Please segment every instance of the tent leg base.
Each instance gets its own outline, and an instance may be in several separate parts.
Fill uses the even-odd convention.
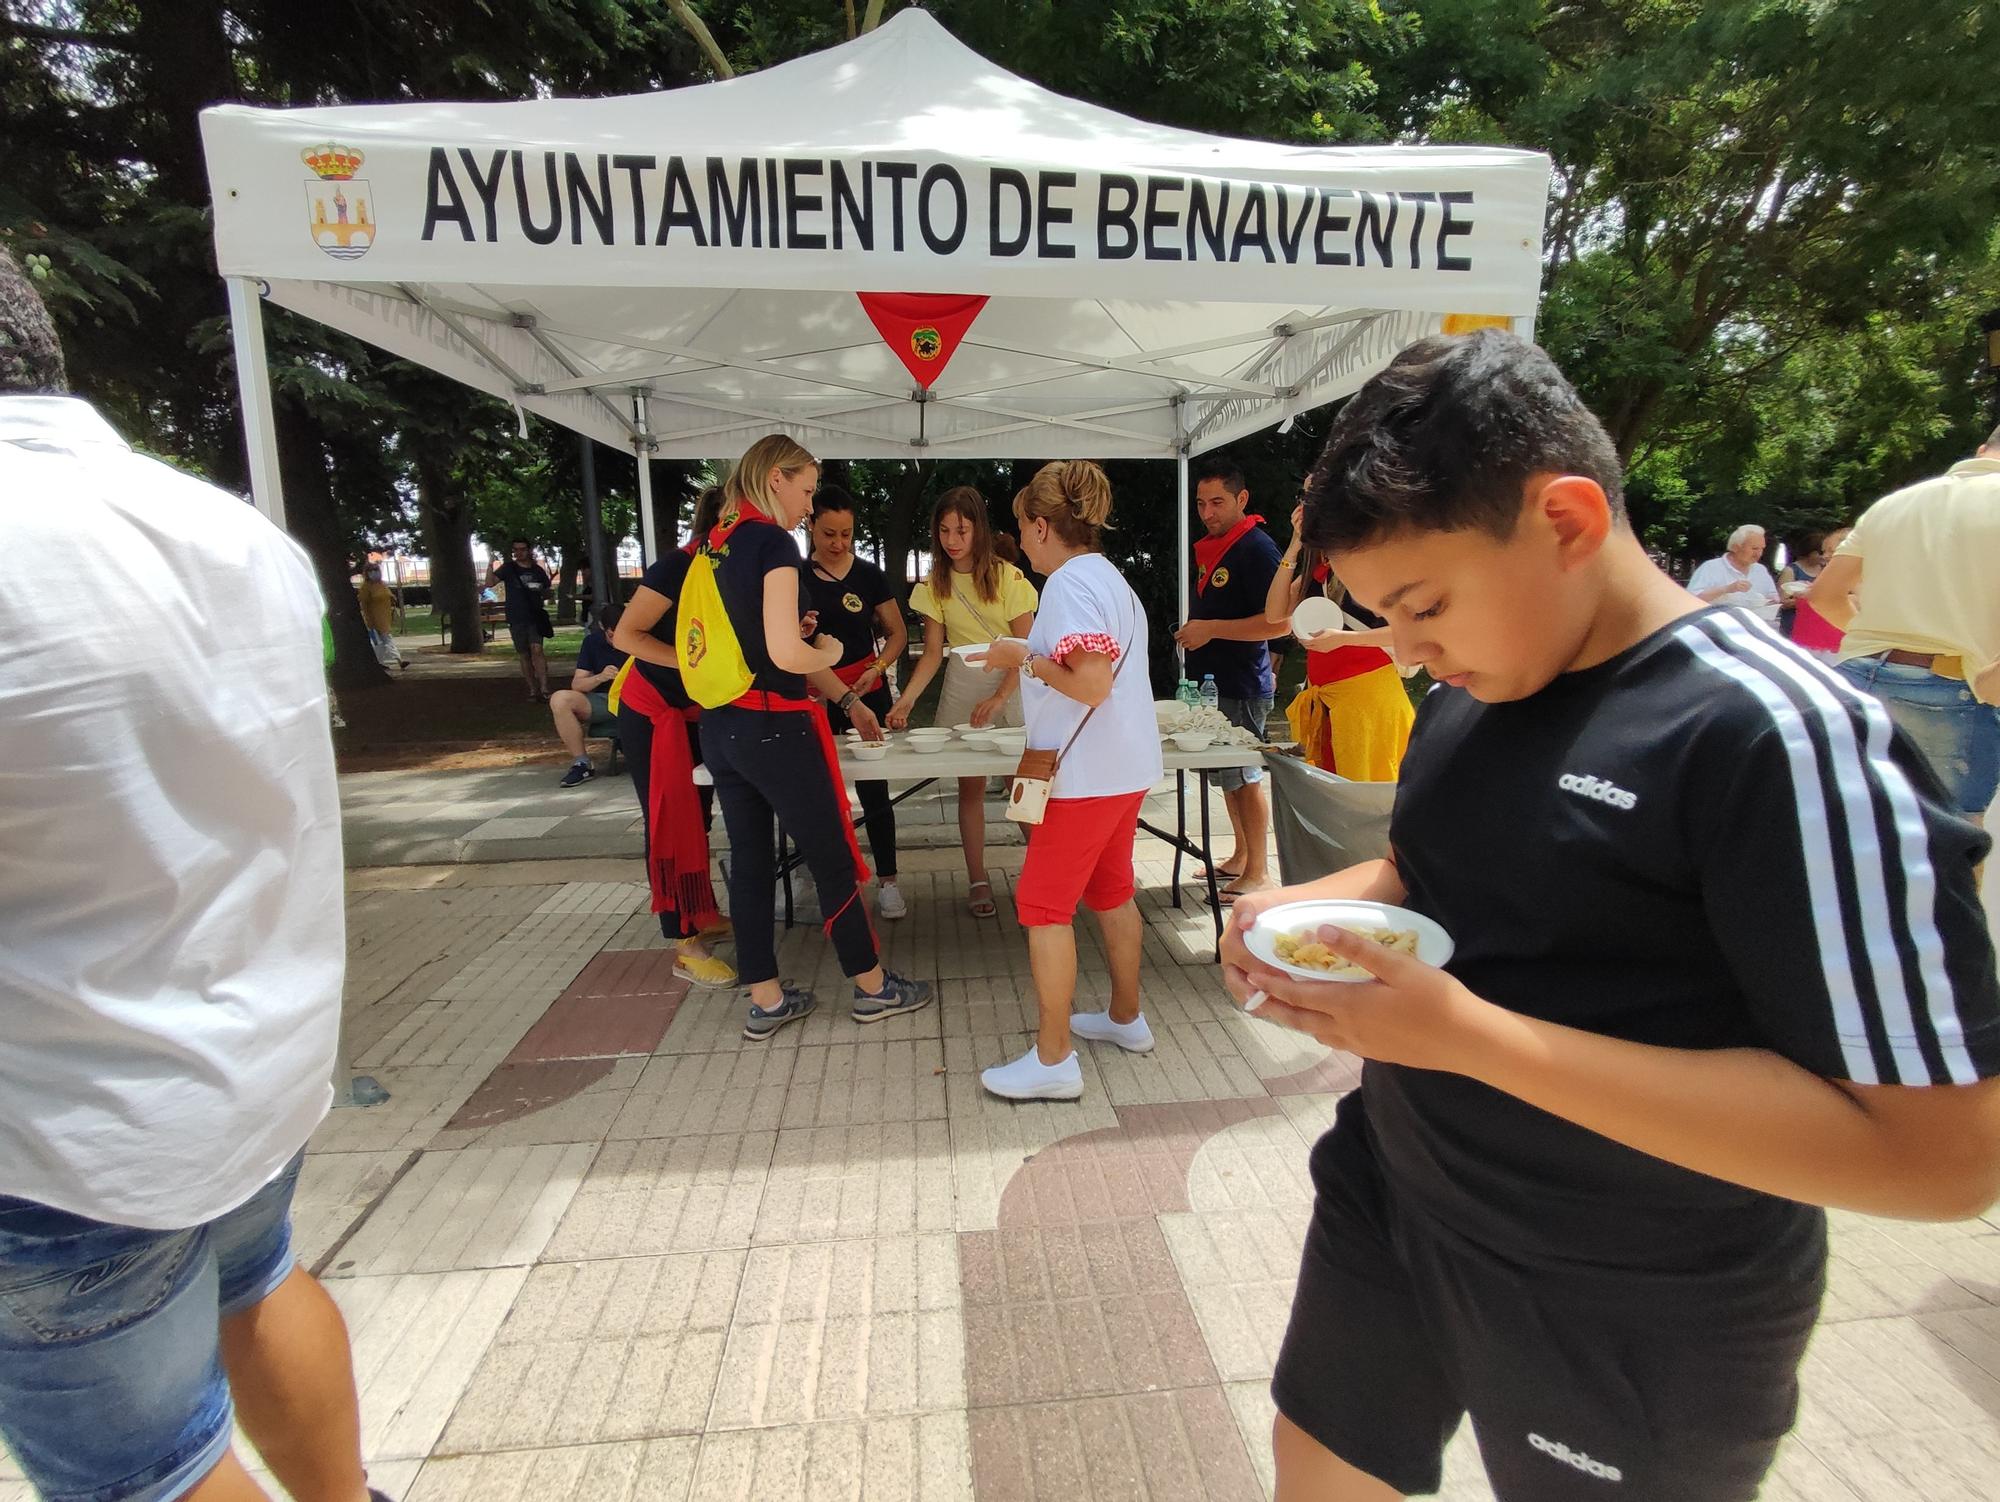
[[[371,1075],[357,1075],[352,1077],[345,1092],[336,1090],[334,1105],[336,1109],[344,1107],[371,1107],[386,1103],[390,1098],[390,1093]]]

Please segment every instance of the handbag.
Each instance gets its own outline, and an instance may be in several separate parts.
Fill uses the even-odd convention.
[[[1089,708],[1059,752],[1045,749],[1024,749],[1014,774],[1006,814],[1009,820],[1026,825],[1039,825],[1044,821],[1055,777],[1063,761],[1099,707],[1094,705]],[[1129,652],[1121,652],[1113,677],[1113,690],[1129,656]]]

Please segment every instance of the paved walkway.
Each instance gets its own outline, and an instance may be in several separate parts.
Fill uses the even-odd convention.
[[[841,978],[817,929],[793,929],[780,950],[786,972],[818,986],[823,1010],[761,1046],[740,1039],[741,1002],[675,982],[634,859],[557,859],[482,865],[392,865],[392,825],[436,831],[478,816],[449,839],[476,848],[586,836],[631,850],[630,785],[540,794],[521,773],[346,779],[351,839],[379,852],[350,878],[348,1001],[357,1060],[393,1092],[386,1106],[336,1111],[312,1141],[296,1216],[300,1253],[328,1282],[352,1326],[374,1482],[403,1502],[678,1502],[682,1499],[1255,1499],[1270,1495],[1268,1382],[1309,1206],[1306,1151],[1355,1077],[1350,1061],[1234,1010],[1213,979],[1202,908],[1169,906],[1162,846],[1144,841],[1145,999],[1161,1045],[1144,1059],[1084,1044],[1084,1101],[1011,1107],[980,1092],[976,1070],[1025,1048],[1033,1014],[1022,936],[1004,914],[1019,847],[995,852],[1003,919],[971,920],[954,849],[917,850],[905,862],[912,918],[882,930],[891,963],[938,982],[937,1007],[866,1029],[845,1016]],[[1810,1354],[1804,1414],[1766,1496],[1820,1502],[1932,1502],[1993,1497],[2000,1468],[2000,1219],[1916,1227],[1839,1215],[1827,1319]],[[1464,1434],[1451,1451],[1447,1497],[1489,1497]],[[1092,929],[1083,934],[1085,1005],[1104,1005],[1103,964]],[[0,1468],[0,1502],[28,1495]],[[505,820],[557,820],[521,834]]]

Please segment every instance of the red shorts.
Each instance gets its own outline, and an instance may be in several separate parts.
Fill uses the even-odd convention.
[[[1026,859],[1016,887],[1017,918],[1023,927],[1068,925],[1073,921],[1079,900],[1096,913],[1117,908],[1134,896],[1133,850],[1139,813],[1145,796],[1144,791],[1118,795],[1050,800],[1043,823],[1030,827]]]

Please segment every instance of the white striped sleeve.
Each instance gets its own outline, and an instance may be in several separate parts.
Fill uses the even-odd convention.
[[[1963,1084],[2000,1072],[2000,995],[1973,872],[1988,843],[1983,833],[1941,807],[1911,745],[1895,736],[1884,706],[1831,670],[1804,656],[1740,612],[1717,611],[1694,617],[1675,634],[1697,662],[1715,675],[1717,694],[1735,694],[1753,728],[1714,820],[1717,836],[1703,864],[1704,897],[1714,928],[1758,1022],[1776,1050],[1820,1074],[1867,1084]]]

